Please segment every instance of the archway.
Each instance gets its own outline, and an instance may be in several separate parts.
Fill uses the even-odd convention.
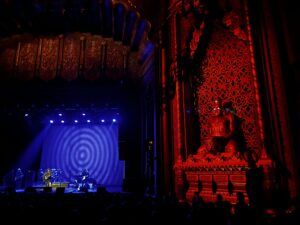
[[[119,125],[119,140],[122,144],[120,156],[127,160],[126,167],[126,177],[135,184],[140,183],[144,173],[141,165],[145,159],[144,150],[146,141],[155,135],[154,123],[143,126],[148,117],[153,118],[154,109],[146,115],[144,101],[154,87],[154,44],[146,37],[151,26],[145,19],[141,18],[137,11],[120,2],[114,2],[110,0],[102,1],[71,1],[68,5],[62,1],[36,2],[30,1],[23,3],[16,1],[11,1],[1,6],[1,34],[0,47],[1,101],[2,105],[1,109],[3,130],[8,129],[13,121],[15,125],[23,124],[19,135],[11,128],[11,132],[3,131],[3,141],[12,151],[5,157],[4,170],[8,170],[23,148],[29,144],[29,140],[40,131],[45,117],[52,113],[62,110],[66,112],[83,110],[98,111],[113,111],[117,109],[122,121]],[[28,111],[38,125],[34,126],[32,133],[27,134],[29,128],[24,116]],[[23,141],[16,145],[11,144],[14,140],[19,138]],[[129,189],[135,186],[128,182]],[[9,28],[4,24],[10,24]]]

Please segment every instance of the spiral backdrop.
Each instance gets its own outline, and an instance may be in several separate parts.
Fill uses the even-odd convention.
[[[41,161],[41,168],[43,169],[50,168],[61,169],[67,178],[70,178],[79,174],[83,169],[87,169],[90,173],[90,177],[95,179],[98,184],[109,186],[116,185],[121,185],[124,172],[124,162],[119,160],[118,145],[118,125],[114,124],[109,125],[53,125],[49,130],[43,143],[43,147]]]

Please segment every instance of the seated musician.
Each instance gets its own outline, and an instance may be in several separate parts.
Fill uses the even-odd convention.
[[[82,182],[86,181],[89,176],[89,173],[87,169],[83,169],[81,172],[81,176]]]
[[[88,189],[89,189],[89,183],[88,183],[90,179],[89,176],[89,171],[87,169],[83,169],[80,174],[79,177],[77,190],[80,191],[84,191]]]

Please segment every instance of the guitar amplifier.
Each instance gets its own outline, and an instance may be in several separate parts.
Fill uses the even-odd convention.
[[[67,182],[55,182],[51,184],[51,187],[57,188],[58,187],[64,187],[64,188],[68,187],[69,183]]]

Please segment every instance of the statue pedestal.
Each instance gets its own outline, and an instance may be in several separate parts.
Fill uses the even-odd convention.
[[[253,181],[253,178],[249,183],[249,176],[254,170],[248,167],[248,163],[244,160],[234,159],[224,161],[217,158],[210,161],[200,161],[194,158],[189,158],[187,161],[176,164],[174,168],[178,171],[181,171],[185,181],[180,180],[178,183],[176,178],[176,184],[186,183],[187,189],[183,196],[189,203],[197,191],[204,201],[215,202],[218,194],[222,195],[224,200],[226,200],[233,204],[237,203],[237,193],[240,192],[244,194],[246,203],[250,202],[247,195],[250,189],[251,193],[260,191],[256,189],[260,184],[254,182],[261,182],[262,187],[266,190],[264,193],[268,193],[269,187],[266,182],[270,180],[265,176],[265,181]],[[271,161],[269,160],[259,160],[256,165],[263,168],[270,165]],[[267,175],[270,172],[263,172]]]
[[[186,194],[186,199],[191,202],[195,192],[199,192],[201,197],[206,201],[212,202],[216,201],[216,196],[220,193],[223,197],[223,199],[232,203],[236,203],[236,192],[242,192],[245,196],[246,203],[248,200],[246,190],[246,168],[240,168],[235,171],[218,171],[219,167],[215,170],[199,171],[186,171],[187,182],[189,183],[189,188]]]
[[[176,169],[181,169],[185,175],[186,181],[188,184],[188,189],[185,195],[186,201],[191,202],[195,192],[199,192],[201,197],[206,201],[213,202],[215,201],[218,194],[222,195],[224,200],[226,200],[232,203],[236,203],[237,198],[235,193],[242,192],[245,196],[246,203],[248,201],[246,186],[246,175],[248,168],[247,162],[240,160],[235,160],[231,161],[224,161],[202,162],[192,162],[188,161],[176,165]]]

